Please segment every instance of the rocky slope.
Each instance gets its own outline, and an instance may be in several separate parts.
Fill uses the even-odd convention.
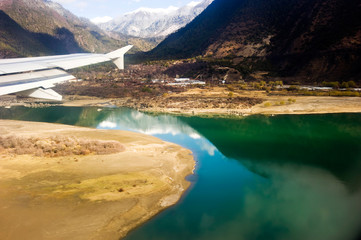
[[[168,37],[156,48],[148,54],[148,58],[161,59],[188,58],[198,56],[231,60],[232,64],[244,74],[248,74],[253,71],[269,71],[274,75],[305,81],[311,83],[316,81],[349,80],[361,81],[361,17],[361,3],[356,0],[215,0],[211,5],[188,25]]]
[[[204,0],[200,2],[192,2],[180,8],[174,7],[170,7],[166,9],[159,9],[141,8],[135,11],[123,15],[118,18],[106,23],[99,25],[105,30],[119,33],[131,36],[146,38],[163,38],[189,23],[206,8],[214,0]]]
[[[0,57],[37,55],[52,54],[59,54],[79,52],[106,52],[118,48],[126,43],[109,37],[100,29],[89,21],[85,19],[78,18],[58,4],[47,0],[2,0],[0,3],[0,33]]]

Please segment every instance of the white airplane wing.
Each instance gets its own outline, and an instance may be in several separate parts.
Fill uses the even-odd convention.
[[[134,46],[130,45],[107,54],[89,54],[91,53],[62,55],[42,57],[21,58],[9,59],[0,59],[0,96],[12,93],[38,98],[42,98],[61,101],[63,97],[51,89],[55,84],[75,79],[75,77],[64,71],[71,69],[103,62],[113,61],[119,69],[124,69],[124,54]]]

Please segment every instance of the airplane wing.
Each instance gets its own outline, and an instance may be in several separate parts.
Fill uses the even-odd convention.
[[[124,69],[124,54],[134,46],[130,45],[107,54],[90,54],[92,53],[76,54],[62,55],[42,57],[20,58],[10,59],[0,59],[0,96],[13,93],[38,98],[42,98],[61,101],[63,97],[51,89],[55,84],[75,79],[76,78],[64,70],[67,70],[108,61],[113,61],[119,69]]]

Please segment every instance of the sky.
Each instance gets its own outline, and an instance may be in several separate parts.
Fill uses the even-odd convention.
[[[69,10],[76,15],[80,17],[85,17],[89,19],[101,18],[108,17],[108,19],[117,17],[127,12],[133,11],[141,7],[154,8],[167,8],[170,6],[181,7],[193,1],[191,0],[53,0],[59,3],[64,7]]]

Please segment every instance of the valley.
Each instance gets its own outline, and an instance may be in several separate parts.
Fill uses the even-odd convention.
[[[188,64],[179,61],[174,63],[141,64],[129,65],[126,70],[120,71],[113,68],[111,63],[77,69],[71,72],[80,80],[58,85],[53,89],[65,97],[62,103],[52,102],[37,99],[12,96],[0,96],[0,106],[8,107],[22,105],[35,107],[60,105],[69,106],[112,106],[133,108],[143,112],[166,113],[181,115],[187,115],[233,117],[241,117],[258,114],[272,115],[279,114],[307,114],[361,112],[361,92],[355,83],[351,81],[338,85],[334,82],[325,82],[316,86],[305,86],[295,83],[287,84],[277,78],[264,77],[264,73],[254,74],[244,80],[241,74],[236,69],[217,66],[205,69],[213,75],[192,75],[194,73]],[[202,84],[186,85],[174,80],[183,72],[188,72],[188,78],[193,80],[193,76]]]
[[[167,240],[201,239],[214,240],[282,240],[352,240],[361,239],[361,126],[361,0],[261,0],[133,1],[0,0],[0,205],[0,240],[86,239]],[[95,24],[94,19],[112,19],[108,22]],[[72,6],[77,16],[62,6]],[[18,59],[38,56],[48,56],[43,58]]]
[[[146,112],[160,112],[178,114],[207,116],[208,115],[218,115],[226,117],[236,117],[257,114],[292,114],[361,112],[361,91],[354,82],[344,82],[345,88],[332,82],[326,82],[318,84],[319,88],[311,90],[302,87],[301,82],[293,82],[285,83],[279,77],[272,78],[261,72],[257,74],[243,76],[237,69],[230,67],[224,67],[216,63],[210,64],[201,60],[163,61],[144,64],[129,65],[124,71],[113,70],[110,64],[76,70],[74,74],[80,81],[59,85],[55,88],[57,92],[67,96],[64,104],[70,106],[79,104],[78,98],[82,106],[90,104],[85,100],[95,98],[101,102],[120,107],[127,107]],[[179,76],[197,80],[205,84],[185,85],[174,82]],[[334,88],[324,86],[331,86],[334,84]]]

